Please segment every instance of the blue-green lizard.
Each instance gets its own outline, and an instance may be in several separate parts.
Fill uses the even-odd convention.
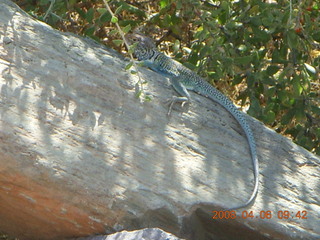
[[[194,72],[186,67],[157,50],[156,46],[151,38],[145,36],[140,34],[135,33],[133,34],[127,34],[126,39],[130,45],[137,43],[134,49],[134,54],[137,59],[142,62],[144,66],[146,66],[159,73],[169,78],[174,88],[181,97],[174,97],[169,108],[169,114],[173,104],[177,102],[185,103],[186,102],[190,102],[190,95],[187,90],[191,90],[212,100],[222,105],[226,110],[230,112],[242,127],[246,135],[249,145],[252,159],[255,185],[254,183],[254,189],[249,199],[242,205],[228,209],[228,210],[232,210],[246,207],[254,201],[258,192],[259,178],[259,169],[255,140],[251,129],[247,122],[243,113],[237,109],[233,103],[223,94]]]

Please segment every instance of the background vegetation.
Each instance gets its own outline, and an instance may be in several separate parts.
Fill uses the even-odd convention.
[[[260,120],[280,133],[290,137],[298,144],[315,153],[320,154],[320,88],[319,73],[320,51],[320,3],[316,1],[303,0],[284,0],[272,1],[250,0],[220,1],[206,0],[163,0],[151,1],[139,0],[107,1],[118,19],[112,19],[102,0],[93,1],[85,0],[17,0],[16,3],[31,15],[62,31],[67,31],[90,37],[120,51],[124,50],[113,22],[117,21],[126,32],[137,28],[155,39],[162,50],[206,78],[215,86],[244,108],[251,115]]]

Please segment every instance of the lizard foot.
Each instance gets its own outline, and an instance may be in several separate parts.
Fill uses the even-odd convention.
[[[175,103],[181,103],[181,105],[183,108],[185,104],[189,102],[189,99],[186,97],[181,97],[173,96],[172,98],[167,100],[166,102],[169,106],[169,109],[167,115],[170,116],[172,111],[172,108]]]

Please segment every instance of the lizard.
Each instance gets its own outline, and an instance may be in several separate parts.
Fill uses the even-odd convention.
[[[133,33],[131,34],[127,33],[125,38],[129,44],[135,46],[133,53],[137,60],[154,71],[169,78],[174,89],[180,95],[179,97],[175,96],[173,97],[170,105],[168,114],[170,114],[173,104],[179,102],[183,104],[192,101],[188,90],[191,90],[216,102],[223,106],[236,120],[242,128],[246,136],[250,148],[250,152],[252,160],[254,177],[254,188],[250,197],[245,203],[238,206],[227,209],[228,210],[234,210],[247,207],[254,202],[258,192],[259,184],[259,165],[257,156],[255,139],[251,129],[244,115],[244,113],[237,109],[231,100],[201,77],[190,69],[184,66],[179,62],[171,58],[158,50],[152,38],[150,38],[139,33]]]

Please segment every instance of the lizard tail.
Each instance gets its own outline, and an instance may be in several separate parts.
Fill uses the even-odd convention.
[[[239,123],[246,135],[250,149],[251,157],[253,166],[254,180],[254,187],[250,198],[243,204],[226,210],[234,210],[246,207],[253,203],[257,195],[259,187],[259,167],[255,141],[252,131],[247,121],[243,112],[239,111],[233,103],[224,95],[222,93],[207,82],[201,79],[198,83],[200,87],[195,87],[194,90],[197,93],[207,97],[223,106],[237,121]]]

